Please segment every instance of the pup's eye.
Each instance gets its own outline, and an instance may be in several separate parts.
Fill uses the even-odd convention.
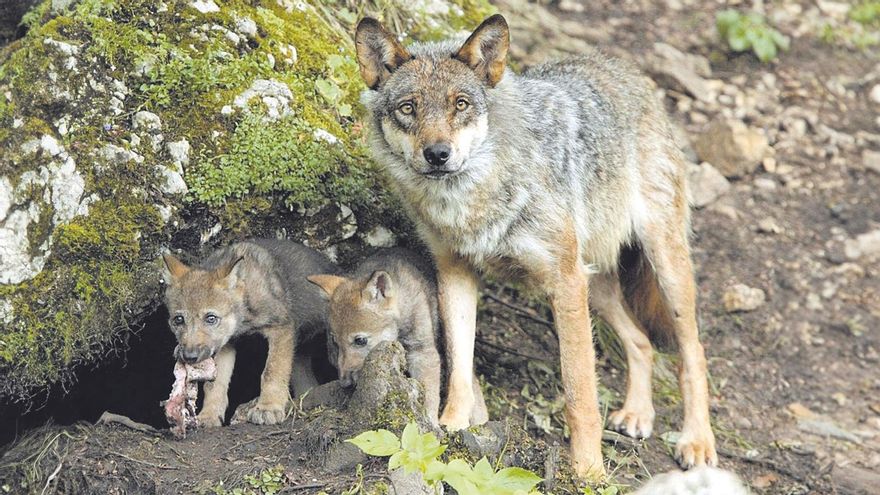
[[[410,102],[404,102],[398,106],[398,110],[403,114],[406,115],[410,115],[413,113],[414,109],[414,105]]]
[[[184,316],[180,315],[175,315],[172,321],[175,326],[180,326],[184,324],[185,320]]]
[[[367,345],[368,340],[367,338],[362,336],[357,336],[353,341],[353,345],[356,347],[363,347]]]
[[[463,97],[459,97],[456,102],[456,109],[459,111],[463,111],[467,109],[470,105],[469,101],[465,98]]]
[[[210,313],[206,315],[205,314],[204,321],[205,323],[212,326],[217,324],[218,323],[220,319],[217,315]]]

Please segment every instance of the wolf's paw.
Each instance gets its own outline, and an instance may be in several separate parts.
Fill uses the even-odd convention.
[[[222,426],[223,422],[223,414],[218,413],[215,411],[211,411],[203,410],[198,414],[197,418],[198,426],[201,428],[209,428],[218,427]]]
[[[260,425],[268,425],[277,424],[283,421],[286,416],[286,407],[282,404],[261,404],[258,402],[255,406],[250,409],[247,414],[247,418],[249,422]]]
[[[653,409],[645,411],[640,411],[624,408],[611,413],[608,418],[608,424],[611,429],[632,438],[641,439],[648,438],[652,435],[653,427],[654,413]]]
[[[675,453],[675,459],[680,466],[684,469],[689,469],[693,467],[705,465],[714,466],[718,466],[718,459],[715,447],[715,439],[710,429],[708,433],[698,434],[683,432],[681,437],[676,444]]]
[[[467,429],[470,425],[470,419],[468,414],[461,414],[457,411],[450,411],[448,407],[441,416],[439,420],[440,424],[445,427],[447,431],[452,432]]]
[[[591,483],[600,483],[606,481],[607,475],[603,464],[600,457],[600,460],[596,462],[574,462],[572,467],[577,477],[582,480],[588,481]]]

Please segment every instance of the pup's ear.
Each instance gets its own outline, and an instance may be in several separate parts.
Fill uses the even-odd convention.
[[[471,35],[453,57],[471,67],[479,76],[483,77],[489,86],[493,87],[502,79],[506,64],[506,59],[509,46],[509,29],[503,15],[497,14],[486,19]]]
[[[164,270],[163,277],[167,283],[172,284],[183,275],[190,271],[190,268],[188,267],[176,257],[169,253],[163,253],[163,258],[166,270]]]
[[[331,297],[336,290],[346,279],[343,277],[332,275],[312,275],[307,277],[308,281],[320,287],[327,296]]]
[[[355,39],[357,58],[362,77],[370,89],[375,89],[384,81],[401,65],[412,58],[408,51],[398,42],[396,38],[381,25],[376,19],[365,17],[357,24]]]
[[[394,289],[391,277],[386,271],[375,271],[362,291],[362,297],[367,301],[372,302],[376,302],[385,300],[393,295]]]
[[[216,278],[229,288],[235,287],[241,275],[240,273],[242,264],[243,256],[239,256],[219,267],[215,272]]]

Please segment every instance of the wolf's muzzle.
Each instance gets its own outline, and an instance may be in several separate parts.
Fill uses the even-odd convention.
[[[449,160],[452,154],[452,150],[451,146],[445,143],[437,143],[424,148],[423,153],[426,161],[432,166],[436,168],[442,168]]]
[[[195,364],[211,356],[211,349],[206,346],[198,346],[188,347],[178,346],[176,353],[178,359],[188,364]]]

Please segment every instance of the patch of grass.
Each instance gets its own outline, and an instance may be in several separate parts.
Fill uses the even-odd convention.
[[[880,26],[880,1],[872,0],[874,1],[864,1],[852,7],[849,13],[849,17],[853,20],[861,24],[868,26]]]
[[[751,50],[761,62],[768,62],[776,58],[779,50],[788,50],[790,39],[769,25],[764,16],[754,12],[743,13],[733,9],[729,9],[716,14],[716,27],[722,39],[733,52],[743,52]]]

